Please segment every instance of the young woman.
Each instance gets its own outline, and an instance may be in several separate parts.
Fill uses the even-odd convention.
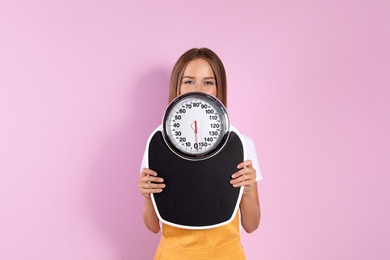
[[[237,165],[237,171],[232,176],[231,185],[238,188],[244,186],[243,194],[240,204],[240,209],[233,221],[228,224],[216,228],[201,230],[188,230],[162,224],[162,237],[154,258],[159,260],[192,259],[230,259],[234,260],[245,259],[245,255],[240,240],[240,231],[241,225],[246,232],[250,233],[257,229],[261,215],[256,181],[262,179],[253,142],[250,138],[244,135],[248,156],[252,160],[247,160]],[[226,106],[227,96],[227,84],[224,66],[218,56],[212,51],[206,48],[195,48],[187,51],[179,58],[174,67],[171,76],[170,85],[169,102],[179,95],[191,92],[203,92],[216,97]],[[158,233],[160,229],[160,224],[150,197],[150,193],[161,193],[165,187],[164,181],[153,169],[143,168],[146,164],[144,159],[138,183],[139,190],[145,199],[143,214],[143,219],[147,228],[154,233]]]

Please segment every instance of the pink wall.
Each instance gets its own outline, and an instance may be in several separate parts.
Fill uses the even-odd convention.
[[[260,228],[252,235],[243,234],[243,242],[249,259],[390,259],[390,221],[390,158],[390,76],[390,1],[192,1],[95,1],[87,0],[47,1],[19,1],[1,0],[0,9],[0,259],[151,259],[159,237],[145,230],[141,218],[143,201],[137,189],[137,178],[141,158],[147,137],[160,121],[166,102],[168,77],[173,64],[180,54],[191,47],[207,46],[218,53],[226,65],[229,83],[229,111],[234,125],[252,137],[256,143],[264,179],[259,185],[263,216]]]

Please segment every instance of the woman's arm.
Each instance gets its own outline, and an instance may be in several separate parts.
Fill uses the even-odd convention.
[[[159,221],[155,211],[153,205],[150,195],[152,193],[160,193],[165,186],[166,185],[162,183],[164,179],[157,177],[157,173],[152,170],[145,168],[143,168],[140,175],[138,182],[138,187],[141,193],[145,199],[144,203],[143,216],[143,220],[145,225],[148,229],[154,233],[159,233],[160,229]],[[156,182],[158,183],[151,183]]]
[[[260,222],[261,214],[260,205],[258,196],[257,183],[255,183],[250,194],[247,194],[243,193],[243,196],[240,204],[241,216],[241,222],[244,229],[247,233],[250,233],[254,231],[258,228]]]
[[[154,233],[158,233],[160,231],[160,227],[158,218],[154,209],[152,202],[150,198],[149,199],[145,198],[143,213],[143,220],[145,225],[148,229]]]
[[[257,187],[256,176],[256,171],[253,167],[251,160],[246,160],[237,166],[240,170],[233,174],[231,184],[235,187],[239,187],[244,186],[242,198],[240,203],[241,217],[241,222],[244,229],[248,234],[254,231],[258,228],[260,221],[261,213]]]

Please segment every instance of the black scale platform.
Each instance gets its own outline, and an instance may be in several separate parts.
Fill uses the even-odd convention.
[[[244,150],[240,136],[231,130],[227,143],[221,151],[212,157],[204,160],[196,161],[187,160],[180,157],[175,154],[168,148],[163,139],[161,131],[156,131],[150,140],[148,151],[148,160],[149,168],[157,172],[159,177],[163,178],[166,185],[162,193],[153,194],[152,197],[156,212],[159,218],[162,222],[182,228],[195,229],[203,229],[215,227],[228,223],[233,219],[238,209],[239,201],[241,197],[241,189],[233,187],[230,183],[231,175],[237,171],[237,165],[244,160]]]

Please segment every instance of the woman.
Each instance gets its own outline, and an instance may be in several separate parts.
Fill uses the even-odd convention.
[[[189,230],[175,227],[162,223],[162,237],[154,259],[167,259],[171,260],[180,259],[246,259],[240,240],[240,224],[248,234],[253,232],[259,225],[261,215],[256,181],[262,179],[258,167],[256,154],[252,140],[244,134],[248,155],[253,160],[247,160],[237,165],[237,171],[232,176],[231,185],[238,188],[244,186],[243,194],[240,204],[240,210],[236,215],[233,221],[228,224],[216,228],[201,230]],[[206,93],[216,97],[226,106],[227,94],[226,74],[222,62],[214,52],[206,48],[198,49],[194,48],[184,53],[175,64],[171,76],[170,85],[169,102],[179,95],[194,91]],[[165,187],[164,181],[153,169],[142,168],[138,183],[139,190],[145,199],[143,214],[144,223],[149,230],[155,233],[160,232],[160,224],[150,197],[150,193],[161,193]],[[145,167],[145,158],[142,166]]]

